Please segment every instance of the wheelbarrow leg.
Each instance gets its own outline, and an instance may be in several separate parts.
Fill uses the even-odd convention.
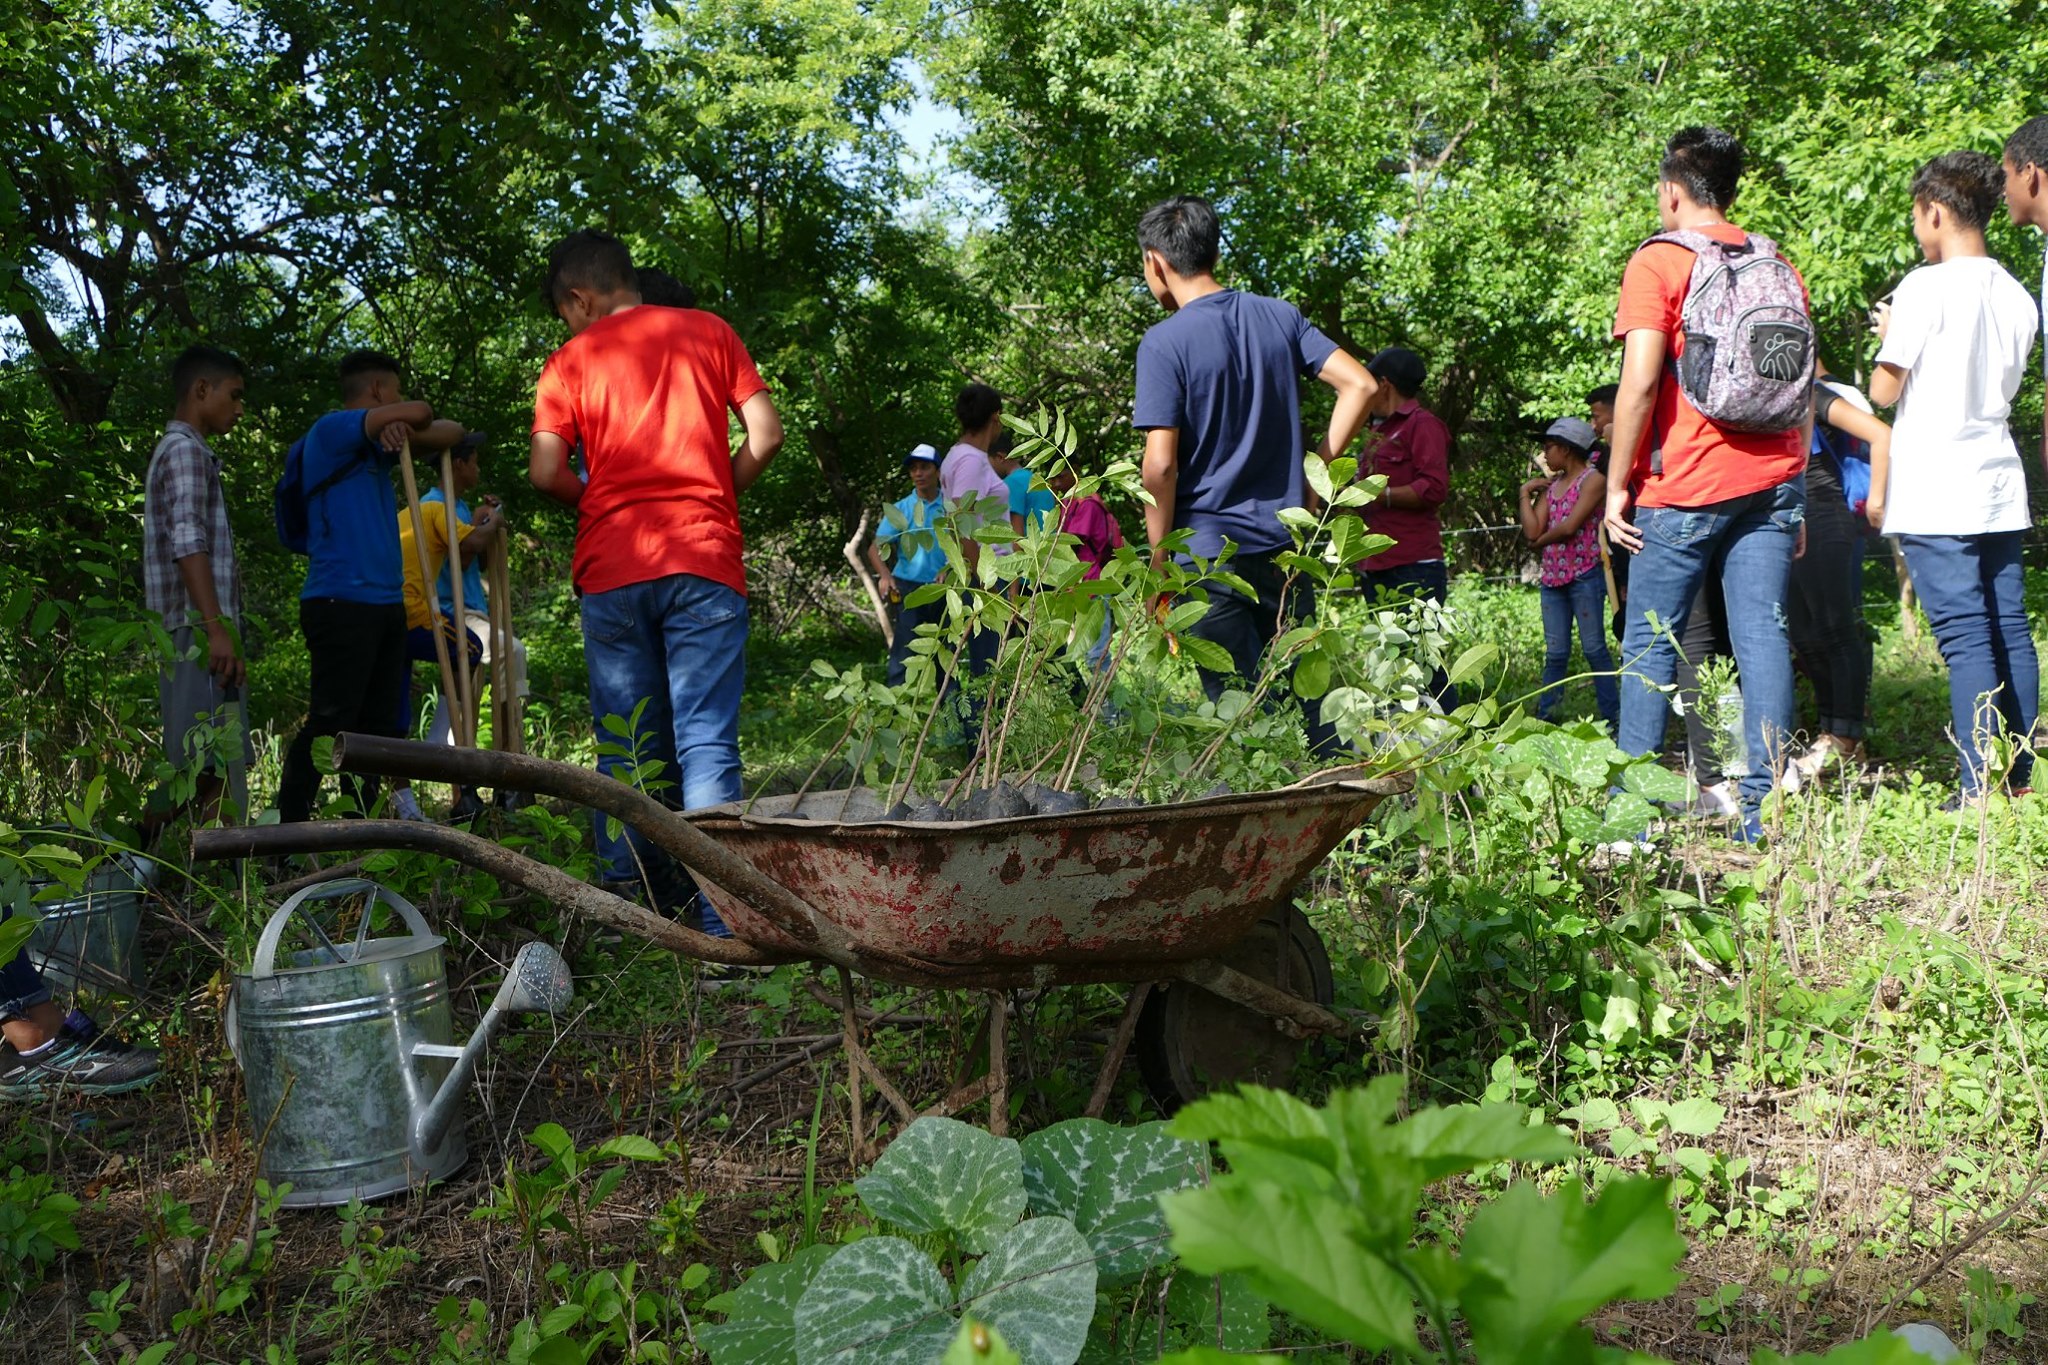
[[[868,1164],[862,1094],[862,1078],[856,1058],[858,1046],[858,1017],[856,1012],[851,972],[841,966],[839,973],[841,981],[843,1046],[848,1060],[848,1081],[851,1139],[851,1159],[856,1168]]]
[[[1008,1124],[1007,1012],[1008,998],[1005,992],[997,991],[988,993],[989,1018],[990,1132],[997,1137],[1006,1137]]]
[[[1137,983],[1133,989],[1105,1056],[1101,1072],[1083,1114],[1090,1118],[1100,1118],[1105,1111],[1129,1048],[1139,1016],[1154,984],[1147,981]]]
[[[861,1106],[860,1091],[863,1077],[876,1088],[882,1099],[887,1102],[906,1126],[917,1117],[916,1111],[867,1054],[859,1034],[859,1017],[855,1006],[851,975],[842,967],[842,1026],[845,1039],[844,1044],[849,1060],[852,1114],[855,1120],[855,1159],[861,1162],[867,1143],[860,1124]]]

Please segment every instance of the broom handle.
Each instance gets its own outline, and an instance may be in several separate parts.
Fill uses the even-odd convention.
[[[430,572],[425,542],[424,523],[408,435],[401,447],[400,464],[402,482],[414,535],[415,555],[428,608],[429,628],[434,640],[435,650],[445,696],[453,699],[453,675],[439,608],[437,585]],[[454,713],[451,708],[451,726]]]
[[[507,541],[502,537],[490,548],[487,566],[489,576],[488,593],[490,633],[491,677],[494,748],[504,752],[511,752],[507,728],[509,713],[508,699],[510,670],[507,654],[508,631],[505,626],[505,556],[507,552]]]
[[[450,698],[451,730],[457,744],[466,747],[475,746],[475,721],[473,679],[468,660],[467,628],[460,547],[457,538],[456,496],[452,450],[443,450],[441,463],[445,513],[447,571],[451,581],[453,628],[450,639],[457,692]],[[438,603],[437,582],[430,590]]]
[[[1621,611],[1622,604],[1613,567],[1606,525],[1604,519],[1598,523],[1597,540],[1611,611]]]

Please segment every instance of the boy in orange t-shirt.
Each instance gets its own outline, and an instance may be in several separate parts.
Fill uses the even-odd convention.
[[[1661,750],[1668,718],[1666,693],[1679,661],[1672,633],[1683,630],[1699,588],[1711,575],[1723,584],[1729,636],[1740,674],[1749,762],[1739,784],[1743,838],[1760,837],[1760,802],[1770,792],[1789,745],[1794,716],[1793,679],[1783,608],[1788,573],[1801,535],[1804,472],[1810,417],[1786,430],[1759,432],[1726,428],[1702,414],[1682,391],[1673,367],[1689,342],[1680,323],[1697,255],[1675,242],[1652,242],[1636,253],[1625,272],[1613,334],[1626,342],[1609,458],[1606,520],[1611,540],[1632,554],[1622,666],[1641,680],[1623,687],[1618,743],[1630,755]],[[1720,129],[1697,127],[1680,130],[1668,141],[1656,189],[1663,231],[1690,231],[1734,247],[1752,240],[1724,216],[1735,200],[1744,157],[1739,142]],[[1811,347],[1802,361],[1810,378]]]
[[[548,361],[537,386],[529,474],[534,486],[579,514],[571,576],[581,602],[591,706],[601,749],[625,747],[636,757],[600,756],[599,770],[630,781],[642,772],[658,773],[657,797],[688,810],[735,800],[741,793],[737,729],[749,619],[737,498],[768,465],[784,437],[773,402],[742,342],[723,319],[694,308],[643,306],[629,249],[609,234],[585,230],[560,241],[551,252],[547,294],[571,337]],[[613,837],[601,816],[596,822],[598,849],[608,881],[645,893],[657,907],[673,908],[695,895],[689,876],[635,833]],[[644,704],[636,730],[627,740],[609,728]],[[726,933],[713,910],[698,900],[705,931]],[[589,479],[578,479],[568,455],[580,442]],[[746,435],[736,451],[731,447],[730,414],[737,414]]]

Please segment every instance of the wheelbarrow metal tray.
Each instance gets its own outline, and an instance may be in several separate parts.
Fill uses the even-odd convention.
[[[689,812],[692,823],[846,930],[859,948],[885,950],[936,964],[1014,968],[1145,963],[1157,967],[1215,955],[1239,940],[1387,796],[1408,790],[1407,778],[1374,778],[1356,766],[1328,771],[1284,789],[1169,804],[979,821],[915,823],[875,820],[878,804],[871,792],[827,791]],[[737,937],[760,948],[802,951],[768,916],[708,882],[705,891]]]

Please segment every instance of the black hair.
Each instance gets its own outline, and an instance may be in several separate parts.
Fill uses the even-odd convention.
[[[1406,347],[1386,347],[1377,352],[1366,364],[1367,371],[1374,379],[1388,382],[1404,399],[1417,397],[1427,377],[1427,365],[1421,356]]]
[[[359,349],[350,352],[341,359],[338,369],[343,400],[353,402],[366,387],[370,376],[388,374],[402,378],[403,370],[400,362],[389,354],[371,349]]]
[[[1735,203],[1745,158],[1740,142],[1728,132],[1709,126],[1694,126],[1679,130],[1668,140],[1660,169],[1660,179],[1679,184],[1699,206],[1725,212]]]
[[[1002,395],[995,389],[983,383],[971,383],[963,388],[956,398],[955,407],[956,419],[962,432],[977,431],[986,427],[1002,411]]]
[[[1585,401],[1589,406],[1598,403],[1604,403],[1611,407],[1615,404],[1618,394],[1618,384],[1609,383],[1597,387],[1589,392],[1586,396]]]
[[[565,302],[570,290],[580,288],[607,295],[635,291],[639,284],[629,248],[617,237],[593,228],[573,233],[557,242],[549,253],[546,292],[551,305],[558,306]]]
[[[2048,171],[2048,116],[2037,116],[2028,120],[2007,139],[2003,149],[2004,160],[2018,170],[2023,170],[2030,164]]]
[[[639,267],[636,272],[639,293],[643,303],[658,306],[681,308],[696,308],[696,291],[664,270],[652,267]]]
[[[1912,181],[1911,192],[1915,204],[1938,205],[1948,210],[1965,227],[1981,231],[1987,226],[2003,195],[2003,171],[1998,160],[1978,151],[1960,150],[1938,155],[1920,168]]]
[[[1212,272],[1219,260],[1220,228],[1214,208],[1206,199],[1191,195],[1179,195],[1155,205],[1142,216],[1138,230],[1140,250],[1158,252],[1177,275],[1185,278]]]
[[[205,344],[194,344],[184,349],[172,363],[171,383],[174,402],[182,401],[197,382],[247,376],[244,361],[231,352]]]

